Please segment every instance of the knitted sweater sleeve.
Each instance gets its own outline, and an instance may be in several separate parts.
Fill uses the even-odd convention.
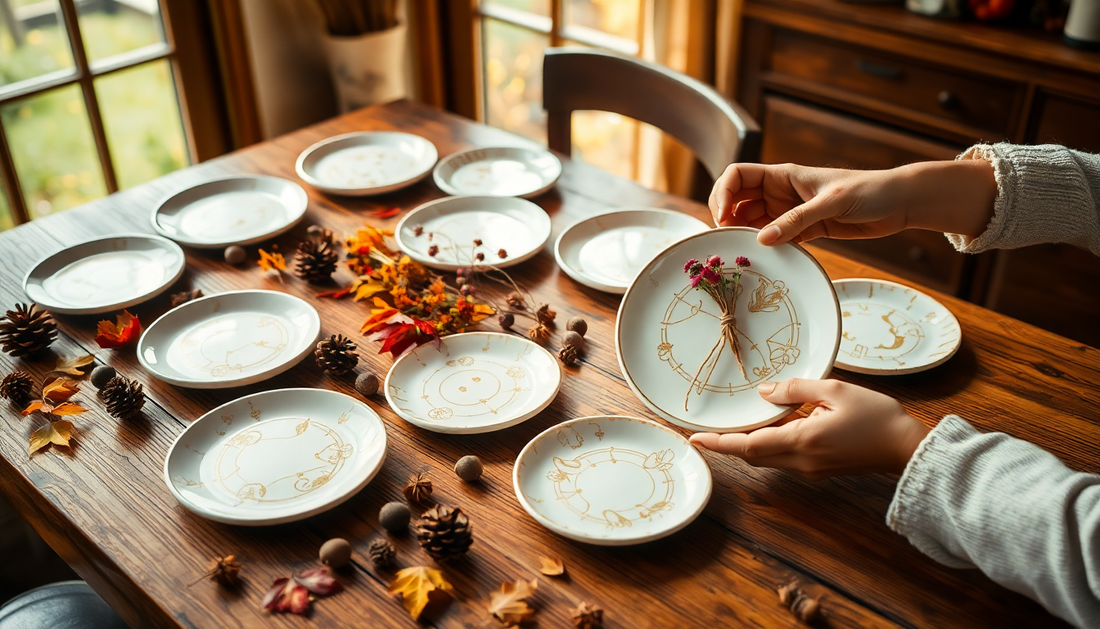
[[[887,514],[887,524],[924,553],[951,567],[977,567],[999,584],[1039,601],[1052,613],[1078,626],[1100,627],[1100,475],[1073,472],[1052,455],[1037,446],[1001,433],[980,433],[961,418],[951,415],[944,418],[919,446],[902,476]]]
[[[967,149],[958,159],[986,159],[992,164],[998,189],[993,216],[984,233],[976,238],[947,233],[948,238],[959,252],[976,253],[997,248],[1015,248],[1044,243],[1069,243],[1089,250],[1100,256],[1100,156],[1073,150],[1057,145],[1026,146],[1000,143],[992,145],[980,144]]]

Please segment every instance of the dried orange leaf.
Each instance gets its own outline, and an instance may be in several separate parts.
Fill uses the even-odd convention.
[[[122,314],[117,315],[116,322],[112,323],[108,320],[103,320],[98,323],[95,340],[102,348],[115,348],[125,346],[137,341],[142,331],[142,327],[138,317],[124,310]]]
[[[93,363],[94,355],[84,355],[86,356],[66,357],[59,357],[53,371],[68,374],[80,377],[86,374],[81,369]]]
[[[286,270],[286,262],[284,256],[280,253],[276,251],[269,253],[262,249],[258,251],[260,257],[258,264],[263,270],[269,272],[273,271],[277,272]]]
[[[436,600],[442,596],[449,597],[454,587],[443,578],[441,571],[421,566],[417,566],[403,569],[397,572],[396,576],[389,589],[390,593],[402,595],[404,606],[414,620],[418,620],[430,600]]]
[[[58,378],[47,378],[44,382],[42,393],[43,400],[54,403],[63,402],[70,398],[79,391],[79,383],[73,380],[66,378],[56,377]]]
[[[564,574],[565,570],[563,562],[560,558],[551,558],[540,556],[539,559],[541,563],[540,572],[545,575],[550,576],[559,576]]]
[[[61,446],[69,446],[69,442],[71,438],[72,423],[64,420],[60,420],[49,424],[33,432],[30,437],[29,444],[29,451],[31,455],[52,443]]]
[[[535,612],[524,599],[534,595],[537,588],[537,580],[526,581],[518,580],[514,583],[503,583],[500,589],[491,593],[488,608],[493,615],[507,626],[514,626],[533,618]]]
[[[42,400],[37,400],[30,403],[22,412],[22,416],[26,416],[31,414],[37,411],[41,411],[47,406]]]
[[[53,408],[51,414],[58,416],[68,416],[80,414],[86,412],[88,410],[74,403],[69,402],[65,402]]]

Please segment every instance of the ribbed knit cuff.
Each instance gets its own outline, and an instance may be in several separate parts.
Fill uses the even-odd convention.
[[[972,563],[960,559],[948,553],[940,542],[940,528],[947,524],[947,519],[939,503],[945,493],[936,489],[937,484],[951,481],[956,476],[951,472],[957,462],[951,447],[979,433],[966,421],[954,415],[948,415],[931,431],[919,445],[898,482],[894,497],[887,512],[886,521],[890,528],[907,539],[921,551],[943,564],[958,568],[974,567]]]

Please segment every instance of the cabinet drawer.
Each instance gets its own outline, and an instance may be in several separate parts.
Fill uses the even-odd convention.
[[[776,31],[769,64],[773,73],[792,77],[804,84],[818,85],[843,99],[845,94],[853,94],[886,104],[892,110],[916,112],[946,121],[990,132],[986,139],[998,140],[1010,133],[1016,101],[1024,86],[985,77],[973,76],[928,66],[867,49],[856,48],[796,32],[781,29]]]
[[[1071,148],[1094,153],[1100,153],[1100,104],[1092,104],[1055,95],[1043,94],[1040,99],[1040,112],[1034,140],[1035,144],[1060,144]]]
[[[805,165],[863,169],[883,169],[917,161],[954,158],[959,152],[958,148],[778,96],[768,96],[764,100],[762,162],[767,163],[796,163]],[[944,292],[959,294],[966,258],[957,253],[942,234],[932,232],[908,231],[882,239],[839,241],[818,240],[813,243]]]

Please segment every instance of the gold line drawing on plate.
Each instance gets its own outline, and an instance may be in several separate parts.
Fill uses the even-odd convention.
[[[453,417],[474,418],[488,414],[495,415],[516,401],[521,393],[529,390],[527,374],[519,364],[508,365],[493,360],[465,355],[447,361],[428,376],[422,383],[421,399],[429,409],[424,413],[431,421],[445,421]],[[401,408],[408,412],[421,413],[409,409]],[[395,399],[406,402],[395,395]]]
[[[748,303],[738,298],[735,330],[742,348],[742,358],[751,376],[747,380],[741,376],[731,351],[725,360],[735,368],[725,370],[732,376],[726,385],[713,384],[710,380],[694,378],[675,357],[676,337],[680,334],[699,336],[698,327],[686,326],[681,333],[677,326],[703,315],[719,325],[722,316],[706,309],[718,309],[718,305],[704,294],[693,295],[695,289],[688,284],[678,292],[674,293],[660,325],[660,341],[657,347],[657,356],[692,386],[696,394],[704,391],[732,396],[738,392],[752,389],[760,382],[779,373],[786,367],[795,363],[801,354],[799,347],[801,323],[784,282],[771,279],[751,269],[744,269],[738,295],[749,286],[752,278],[758,282],[751,291]],[[748,336],[741,328],[742,322],[751,321],[754,329],[762,327],[771,333],[762,343]],[[717,362],[724,356],[720,353],[710,371],[717,372]],[[735,271],[729,270],[725,275],[732,275]],[[771,325],[762,325],[767,320]],[[742,307],[748,314],[742,313]]]
[[[321,421],[310,418],[287,417],[268,420],[240,431],[222,444],[213,466],[213,482],[235,500],[234,507],[249,501],[257,503],[274,503],[297,499],[325,485],[340,473],[346,460],[354,454],[354,446],[344,441],[340,434]]]
[[[222,415],[221,418],[223,422],[227,425],[231,425],[234,417],[231,413],[230,415]]]
[[[556,433],[558,442],[563,445],[575,450],[583,446],[584,441],[584,437],[570,425],[559,428]]]
[[[546,477],[553,485],[556,500],[560,501],[583,522],[603,523],[606,529],[632,527],[635,522],[663,516],[663,512],[672,511],[675,481],[670,473],[675,455],[671,448],[646,454],[635,450],[611,447],[586,450],[570,459],[553,457],[554,469],[547,472]],[[613,504],[595,504],[586,497],[596,493],[593,488],[616,486]]]
[[[271,361],[286,349],[289,341],[289,333],[284,322],[270,316],[247,313],[234,313],[203,322],[189,330],[178,342],[183,359],[192,367],[216,378],[223,378],[235,371],[240,374]]]
[[[877,303],[850,302],[845,304],[842,310],[842,320],[847,321],[861,320],[859,336],[851,330],[855,327],[852,323],[845,323],[839,351],[855,359],[879,361],[893,361],[902,367],[906,363],[900,359],[915,350],[925,337],[925,332],[919,321],[912,319],[902,311]]]
[[[248,403],[250,408],[250,417],[255,420],[259,420],[261,414],[261,410],[254,407],[252,401],[248,399]]]
[[[186,478],[181,476],[177,476],[172,478],[173,484],[177,486],[193,487],[200,488],[205,485],[201,482],[197,482]]]

